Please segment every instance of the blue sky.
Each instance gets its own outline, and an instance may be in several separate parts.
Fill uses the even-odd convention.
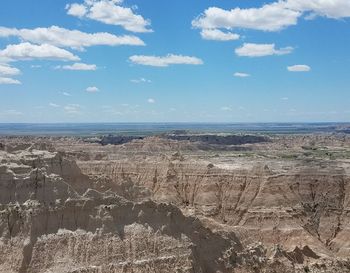
[[[0,12],[0,122],[243,122],[350,121],[350,2],[346,0],[287,0],[283,1],[185,0],[170,1],[158,0],[86,0],[52,1],[44,0],[3,0]]]

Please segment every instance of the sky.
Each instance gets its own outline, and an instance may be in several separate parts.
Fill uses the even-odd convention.
[[[25,122],[41,123],[62,122],[326,122],[331,121],[350,122],[350,0],[282,0],[278,1],[242,0],[179,0],[175,1],[147,0],[2,0],[0,12],[0,122],[6,123]]]

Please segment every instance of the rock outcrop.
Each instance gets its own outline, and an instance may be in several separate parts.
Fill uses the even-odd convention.
[[[110,272],[183,272],[193,273],[304,272],[350,272],[349,250],[350,226],[350,157],[347,153],[350,148],[349,139],[343,136],[290,136],[272,137],[271,141],[239,144],[237,149],[222,148],[232,144],[219,144],[206,150],[199,147],[197,141],[167,139],[156,137],[135,140],[119,145],[102,145],[75,138],[1,138],[0,153],[0,272],[34,273],[39,272],[93,273]]]
[[[169,204],[157,204],[152,201],[133,203],[111,192],[103,193],[86,188],[85,194],[80,194],[74,188],[80,189],[90,185],[90,181],[76,181],[78,169],[75,164],[62,164],[57,167],[57,163],[66,161],[58,153],[35,151],[12,154],[1,153],[0,182],[1,189],[0,204],[0,272],[147,272],[175,272],[206,272],[225,271],[225,265],[222,259],[222,252],[233,247],[241,249],[238,239],[232,234],[225,238],[206,229],[197,218],[184,216],[178,208]],[[70,180],[64,180],[63,176],[74,178]]]

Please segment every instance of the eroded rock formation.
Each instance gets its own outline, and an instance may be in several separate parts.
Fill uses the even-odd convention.
[[[294,272],[350,272],[349,256],[350,220],[349,140],[347,136],[301,136],[277,136],[261,143],[219,144],[208,149],[200,149],[204,143],[153,137],[133,140],[121,145],[102,145],[76,138],[4,138],[0,142],[0,272],[68,272],[72,273],[129,272]]]

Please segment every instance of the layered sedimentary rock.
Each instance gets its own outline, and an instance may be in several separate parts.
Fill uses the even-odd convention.
[[[174,153],[175,149],[169,149],[159,140],[159,146],[153,145],[163,151],[154,156],[150,154],[142,160],[142,152],[149,151],[147,141],[139,141],[121,146],[117,154],[128,149],[131,160],[116,160],[108,162],[98,161],[80,163],[85,173],[103,173],[105,183],[99,185],[103,188],[112,188],[128,198],[137,200],[148,197],[160,202],[171,202],[189,212],[210,218],[233,229],[241,235],[242,239],[248,243],[258,240],[269,246],[279,244],[291,251],[297,247],[311,246],[321,255],[347,258],[350,254],[348,244],[343,240],[348,236],[350,188],[347,158],[340,160],[332,159],[332,153],[337,154],[339,147],[349,147],[348,138],[327,136],[300,136],[291,141],[288,136],[280,139],[274,148],[278,152],[292,148],[287,155],[275,155],[268,158],[231,158],[227,164],[228,159],[219,155],[212,155],[204,160],[194,157],[195,152],[178,147],[178,151]],[[315,144],[322,145],[335,146],[335,151],[324,152],[325,158],[308,158],[309,150],[316,151]],[[244,147],[261,153],[262,147],[251,147]],[[270,150],[271,144],[266,144]],[[296,158],[301,154],[301,159]]]
[[[198,219],[184,216],[179,209],[172,205],[157,204],[152,201],[137,203],[130,202],[112,192],[102,193],[89,189],[90,182],[71,161],[64,164],[66,160],[58,153],[34,150],[15,153],[1,153],[0,181],[1,191],[0,233],[1,237],[0,252],[0,272],[175,272],[214,272],[218,270],[224,271],[227,266],[222,257],[222,252],[232,248],[241,249],[239,242],[233,233],[225,237],[216,234],[204,227]],[[80,189],[87,186],[85,194],[79,194],[74,188]],[[65,181],[62,177],[66,175],[75,179]]]
[[[350,222],[349,139],[345,136],[316,136],[303,135],[270,137],[268,141],[253,143],[221,144],[202,149],[205,143],[153,137],[133,140],[121,145],[103,145],[82,139],[68,138],[2,139],[0,149],[0,272],[229,272],[350,272],[349,255]]]
[[[266,165],[247,170],[224,170],[209,166],[198,166],[175,160],[167,163],[132,164],[118,163],[113,164],[108,168],[102,168],[106,183],[101,188],[111,188],[129,199],[139,200],[148,196],[159,202],[170,202],[187,210],[194,209],[196,214],[213,218],[222,223],[248,232],[248,237],[257,239],[268,244],[281,244],[294,247],[302,242],[306,245],[311,243],[321,251],[328,253],[326,249],[331,245],[335,251],[336,245],[340,248],[336,238],[341,232],[347,232],[350,214],[349,199],[349,178],[343,170],[331,168],[321,169],[300,166],[296,171],[273,173]],[[350,255],[349,248],[344,244],[344,248],[340,249],[338,254],[346,257]],[[94,163],[96,169],[99,169],[98,164]]]

